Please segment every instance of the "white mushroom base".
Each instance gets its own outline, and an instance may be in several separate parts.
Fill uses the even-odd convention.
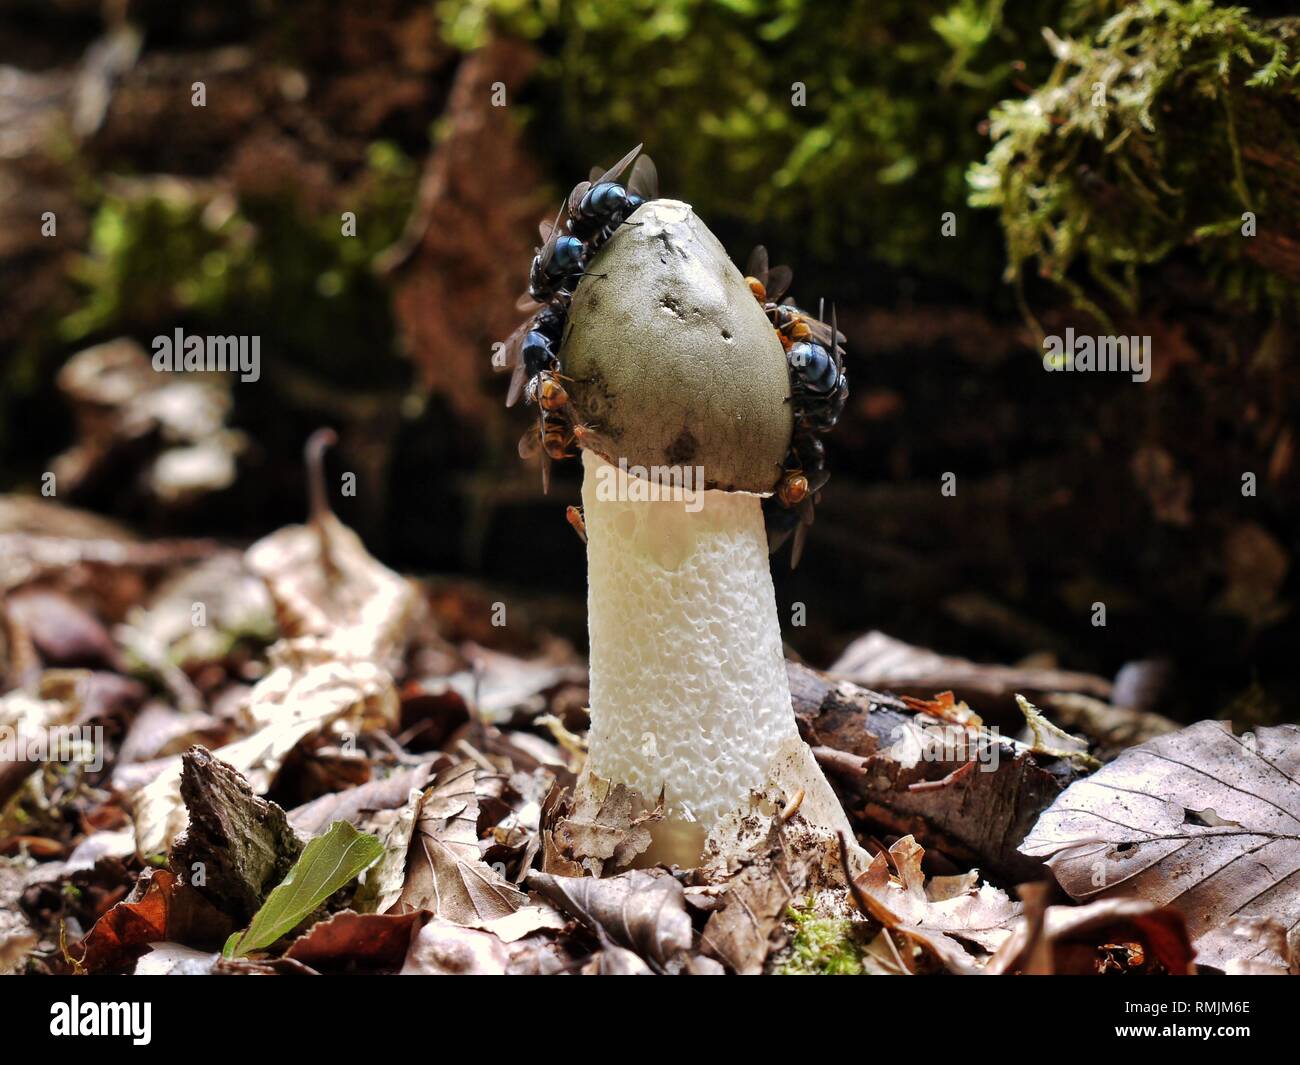
[[[843,811],[797,731],[792,708],[759,496],[713,491],[676,499],[644,500],[646,485],[584,450],[583,504],[588,540],[591,723],[587,769],[600,777],[634,787],[651,801],[664,792],[669,820],[657,837],[653,857],[692,865],[707,834],[749,807],[756,794],[778,789],[788,798],[803,790],[802,814],[831,832],[849,831]]]

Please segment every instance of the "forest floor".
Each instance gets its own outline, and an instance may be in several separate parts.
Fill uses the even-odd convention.
[[[600,780],[584,789],[587,667],[571,646],[522,621],[499,627],[490,597],[468,581],[409,580],[380,564],[322,500],[306,524],[282,528],[242,551],[206,541],[139,541],[105,519],[35,498],[6,497],[0,506],[6,693],[0,703],[6,745],[0,769],[0,964],[11,973],[480,972],[515,973],[1296,972],[1300,921],[1300,735],[1289,724],[1240,735],[1212,720],[1185,727],[1139,708],[1142,678],[1106,679],[1047,668],[976,665],[867,633],[826,673],[789,663],[798,726],[848,813],[857,840],[830,838],[801,817],[800,795],[776,797],[735,848],[707,852],[699,869],[641,868],[664,802]]]

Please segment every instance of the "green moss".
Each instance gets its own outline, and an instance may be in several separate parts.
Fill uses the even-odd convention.
[[[1287,197],[1275,191],[1271,164],[1243,149],[1243,145],[1267,148],[1272,157],[1300,159],[1300,132],[1292,120],[1300,90],[1296,19],[1261,22],[1240,7],[1218,7],[1207,0],[1143,0],[1121,9],[1089,39],[1073,40],[1044,32],[1059,63],[1044,85],[1025,99],[1003,101],[991,114],[992,151],[969,172],[972,205],[998,208],[1006,235],[1010,277],[1019,282],[1028,263],[1104,317],[1086,293],[1102,290],[1105,300],[1130,310],[1137,306],[1139,270],[1185,245],[1199,245],[1225,296],[1279,303],[1294,297],[1294,286],[1248,260],[1243,213],[1255,212],[1260,226],[1299,223],[1269,213],[1287,211]]]
[[[337,209],[312,214],[281,197],[236,201],[227,194],[170,180],[109,186],[95,210],[88,250],[73,270],[84,294],[81,304],[60,322],[59,333],[64,342],[122,333],[143,337],[179,326],[239,323],[242,331],[263,336],[263,348],[326,374],[363,373],[373,384],[375,365],[367,361],[358,369],[356,351],[394,351],[388,296],[371,271],[373,256],[399,236],[414,198],[417,176],[415,163],[390,143],[372,145],[365,168],[338,196]],[[343,235],[342,211],[356,213],[356,236]]]
[[[442,0],[437,7],[448,39],[465,48],[480,46],[494,28],[539,39],[544,56],[536,121],[546,121],[546,145],[558,145],[554,173],[569,176],[592,160],[612,158],[639,139],[655,154],[672,195],[690,201],[722,232],[729,222],[755,229],[778,254],[861,262],[867,258],[914,266],[985,291],[1000,284],[999,238],[995,220],[965,213],[965,167],[988,147],[979,126],[991,106],[1011,91],[1015,78],[1050,71],[1053,60],[1038,31],[1043,24],[1072,25],[1110,3],[1063,0],[860,0],[838,5],[810,0],[565,0]],[[941,236],[941,215],[950,210],[960,214],[961,243]]]
[[[861,948],[854,935],[852,922],[846,917],[832,917],[820,916],[815,912],[813,901],[809,898],[801,908],[791,907],[787,913],[794,930],[790,943],[778,956],[774,971],[779,975],[863,975],[864,971]]]

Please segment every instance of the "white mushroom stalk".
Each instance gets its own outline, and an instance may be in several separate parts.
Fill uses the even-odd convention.
[[[799,735],[793,714],[759,493],[771,489],[790,438],[789,385],[783,350],[753,296],[715,238],[684,204],[662,201],[644,206],[601,252],[574,297],[561,360],[572,379],[576,410],[595,425],[584,450],[583,504],[588,546],[591,723],[588,768],[597,777],[634,787],[650,800],[664,794],[667,816],[644,860],[696,865],[708,836],[710,850],[725,854],[742,817],[756,806],[801,798],[800,811],[814,826],[851,835],[843,810]],[[704,484],[749,490],[704,490]]]

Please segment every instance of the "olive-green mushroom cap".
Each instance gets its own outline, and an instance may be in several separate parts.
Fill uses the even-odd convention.
[[[559,356],[578,418],[596,434],[584,444],[615,464],[625,458],[629,467],[702,466],[706,488],[757,493],[772,492],[789,448],[793,429],[787,359],[774,329],[722,245],[685,202],[658,199],[641,206],[594,257],[573,298]]]

